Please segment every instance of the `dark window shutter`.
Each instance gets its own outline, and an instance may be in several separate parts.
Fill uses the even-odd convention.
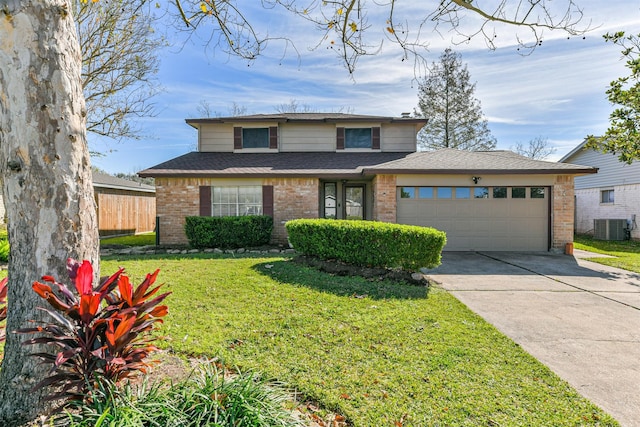
[[[265,215],[273,217],[274,213],[274,187],[271,185],[263,185],[262,188],[263,215]]]
[[[373,127],[372,130],[372,149],[377,150],[381,149],[380,148],[380,140],[381,128],[379,127]]]
[[[200,196],[200,216],[211,216],[212,210],[212,200],[211,202],[212,188],[209,186],[199,186]]]
[[[242,149],[242,127],[234,127],[234,149],[238,149],[236,150]]]
[[[337,127],[336,148],[338,150],[344,150],[345,146],[345,128],[343,127]]]
[[[272,149],[277,149],[278,147],[278,127],[269,127],[269,148]]]

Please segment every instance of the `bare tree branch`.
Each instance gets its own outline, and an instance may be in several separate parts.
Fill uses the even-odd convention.
[[[133,1],[119,0],[107,0],[96,3],[76,0],[73,4],[83,61],[82,80],[87,109],[87,130],[96,134],[119,140],[126,138],[141,138],[140,129],[132,127],[130,118],[154,116],[155,112],[150,100],[159,90],[159,85],[155,77],[158,70],[159,62],[156,51],[166,44],[163,37],[151,28],[154,19],[151,2],[144,0]]]
[[[541,136],[538,136],[529,141],[526,147],[522,142],[518,142],[515,147],[510,147],[511,150],[523,156],[538,160],[544,160],[546,159],[557,151],[557,149],[549,146],[548,139]]]
[[[424,5],[421,14],[408,13],[399,6],[407,6],[394,0],[380,0],[368,3],[362,0],[261,0],[261,6],[267,10],[281,8],[300,18],[309,21],[319,33],[318,41],[311,49],[325,48],[335,53],[345,65],[349,73],[353,73],[360,57],[378,54],[385,39],[401,48],[402,60],[410,58],[423,62],[429,40],[426,35],[446,25],[446,30],[460,36],[454,43],[462,43],[481,36],[490,48],[495,48],[498,28],[509,27],[526,30],[526,35],[516,33],[514,37],[521,48],[532,49],[541,44],[545,31],[557,31],[570,35],[581,35],[590,29],[590,24],[582,25],[583,12],[574,0],[487,0],[481,4],[467,0],[442,0]],[[248,14],[243,11],[251,7],[237,0],[173,0],[178,8],[180,21],[192,30],[206,23],[213,24],[210,30],[211,41],[230,54],[252,60],[262,53],[270,41],[283,41],[286,47],[295,46],[292,34],[260,34],[251,23]],[[368,15],[377,17],[385,16],[384,23],[377,19],[375,25],[369,23]]]

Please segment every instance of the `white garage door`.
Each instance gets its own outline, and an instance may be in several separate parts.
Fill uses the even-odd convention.
[[[397,187],[397,223],[434,227],[447,233],[446,251],[547,251],[549,247],[549,187]]]

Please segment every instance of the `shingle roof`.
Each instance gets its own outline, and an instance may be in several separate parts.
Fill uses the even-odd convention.
[[[92,171],[92,178],[94,187],[117,189],[147,192],[155,192],[155,187],[145,184],[121,178],[116,177],[96,171]]]
[[[236,176],[332,176],[361,176],[364,167],[368,167],[403,158],[411,153],[389,153],[383,152],[355,153],[318,152],[248,153],[192,152],[168,161],[138,173],[142,176],[215,176],[219,177]]]
[[[342,176],[349,177],[379,174],[449,174],[472,173],[513,174],[551,174],[568,173],[573,174],[596,173],[598,168],[569,164],[535,160],[507,151],[468,152],[451,149],[443,149],[437,151],[409,153],[395,153],[381,152],[359,153],[320,152],[306,153],[239,153],[193,152],[168,161],[140,172],[139,176],[214,176],[219,177],[242,176],[310,176],[331,177]]]
[[[204,123],[232,123],[255,122],[325,122],[329,123],[334,122],[357,122],[412,123],[423,124],[427,122],[426,119],[411,117],[394,117],[382,116],[362,115],[339,113],[278,113],[276,114],[260,114],[241,116],[222,117],[210,118],[199,118],[187,119],[185,122],[193,126]]]
[[[365,168],[364,173],[425,174],[491,173],[496,174],[546,174],[569,173],[581,174],[597,172],[597,168],[586,166],[531,159],[517,154],[511,151],[465,151],[453,149],[441,149],[436,151],[412,153],[404,158],[371,167]]]

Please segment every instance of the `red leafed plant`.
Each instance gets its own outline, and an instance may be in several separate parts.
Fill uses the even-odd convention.
[[[50,397],[54,399],[82,399],[102,381],[117,382],[139,371],[145,373],[148,366],[144,359],[157,348],[152,344],[153,339],[148,334],[167,312],[167,305],[159,305],[170,293],[155,296],[162,284],[152,288],[159,270],[147,275],[143,282],[134,289],[122,268],[110,277],[103,278],[94,290],[92,283],[93,269],[89,261],[78,262],[70,258],[67,263],[70,280],[74,284],[77,296],[68,287],[48,275],[41,279],[47,283],[34,282],[32,287],[37,294],[48,302],[52,309],[42,308],[51,318],[51,322],[41,322],[35,327],[22,329],[17,332],[28,334],[37,333],[38,337],[24,341],[25,345],[42,344],[58,347],[58,352],[54,354],[43,352],[33,353],[46,364],[51,364],[51,372],[49,376],[37,384],[35,388],[53,386],[56,390]],[[55,285],[57,294],[49,284]]]
[[[8,278],[3,278],[5,279],[0,280],[0,323],[6,319],[7,313],[6,301],[7,293],[7,286]],[[0,328],[0,342],[5,341],[5,329],[3,324]]]

